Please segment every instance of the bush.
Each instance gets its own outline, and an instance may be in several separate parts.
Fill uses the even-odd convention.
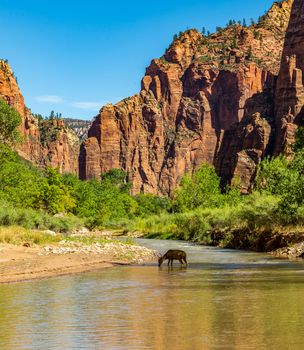
[[[7,202],[0,201],[0,226],[9,226],[16,225],[21,226],[28,229],[48,229],[53,230],[57,232],[68,232],[80,227],[84,224],[82,220],[72,215],[65,216],[59,217],[53,216],[43,211],[39,211],[28,208],[19,208]]]

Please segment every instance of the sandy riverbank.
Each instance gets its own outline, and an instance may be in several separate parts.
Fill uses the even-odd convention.
[[[146,262],[155,260],[155,252],[140,246],[115,243],[85,245],[80,243],[60,242],[60,244],[52,245],[27,247],[8,244],[0,244],[0,283],[6,283],[23,281],[41,278],[77,273],[110,267],[117,265],[140,264]]]

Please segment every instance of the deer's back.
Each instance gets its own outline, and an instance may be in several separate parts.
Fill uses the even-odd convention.
[[[186,253],[184,251],[180,250],[168,250],[166,254],[165,253],[166,258],[171,259],[181,259],[186,258]]]

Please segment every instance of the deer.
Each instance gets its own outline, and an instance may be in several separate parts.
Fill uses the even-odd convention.
[[[183,266],[184,262],[187,266],[186,254],[184,251],[180,250],[168,250],[164,255],[159,258],[158,263],[160,267],[162,265],[163,261],[168,260],[168,267],[171,263],[171,267],[173,264],[173,260],[179,260],[179,261]]]

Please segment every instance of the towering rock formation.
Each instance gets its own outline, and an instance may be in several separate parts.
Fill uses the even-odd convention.
[[[32,161],[37,160],[41,157],[40,136],[38,123],[37,119],[33,117],[29,109],[25,107],[24,99],[21,93],[15,77],[7,61],[0,60],[0,97],[3,99],[19,113],[22,119],[20,127],[20,131],[23,137],[23,143],[19,146],[18,150],[21,156],[28,160]]]
[[[234,24],[207,37],[195,30],[189,30],[177,36],[163,57],[152,60],[142,80],[140,93],[124,100],[115,105],[110,104],[102,108],[94,120],[88,132],[88,138],[81,144],[80,151],[77,136],[69,131],[61,120],[40,121],[26,108],[15,78],[7,63],[0,60],[0,96],[18,111],[23,119],[20,129],[26,141],[17,150],[23,157],[41,166],[59,167],[61,172],[78,173],[83,180],[93,178],[113,168],[119,168],[128,172],[129,179],[133,182],[133,193],[144,192],[170,196],[185,173],[192,172],[203,163],[213,164],[224,183],[239,182],[244,193],[250,191],[258,163],[267,154],[283,152],[289,154],[297,127],[303,120],[304,91],[303,84],[304,54],[303,44],[304,36],[304,5],[298,0],[276,1],[267,13],[259,19],[259,23],[246,27]],[[71,120],[72,125],[81,133],[86,131],[87,126]],[[292,14],[290,24],[289,19],[292,5]]]
[[[88,133],[88,139],[82,144],[80,152],[80,177],[84,179],[95,177],[112,168],[126,169],[133,184],[133,193],[146,192],[164,195],[170,195],[186,172],[191,172],[204,162],[215,165],[218,172],[226,181],[231,181],[235,175],[240,178],[244,191],[248,190],[258,162],[267,151],[271,138],[273,111],[272,94],[274,90],[275,76],[278,72],[285,33],[288,23],[292,1],[288,0],[283,2],[275,2],[269,12],[263,16],[258,24],[246,27],[236,24],[207,37],[194,30],[189,30],[177,37],[162,58],[153,60],[146,70],[140,93],[115,105],[108,105],[101,109],[100,113],[95,119]]]
[[[228,130],[224,134],[216,165],[224,185],[233,182],[240,187],[242,193],[246,193],[251,190],[256,175],[257,165],[266,154],[270,154],[272,150],[272,143],[274,123],[273,122],[273,96],[268,92],[264,92],[255,95],[246,101],[245,110],[245,115],[241,122],[234,125]]]
[[[22,121],[19,129],[23,137],[23,143],[17,147],[18,153],[24,158],[40,166],[47,166],[58,167],[62,173],[78,173],[78,165],[79,143],[78,137],[66,128],[63,121],[57,120],[52,120],[41,122],[37,119],[25,105],[24,100],[19,88],[15,77],[9,65],[6,61],[0,60],[0,97],[6,101],[11,106],[17,110],[21,117]]]
[[[80,144],[78,136],[71,130],[67,128],[63,120],[61,119],[54,119],[40,122],[40,141],[42,152],[41,158],[35,161],[41,166],[50,166],[54,168],[58,168],[61,173],[67,173],[78,174],[78,166],[79,148]]]
[[[281,67],[278,79],[276,93],[276,138],[275,153],[277,154],[282,152],[289,156],[291,152],[291,146],[295,140],[295,133],[299,124],[303,123],[304,119],[304,90],[303,86],[304,58],[304,2],[300,0],[295,0],[292,9],[290,22],[287,31],[282,58]]]

